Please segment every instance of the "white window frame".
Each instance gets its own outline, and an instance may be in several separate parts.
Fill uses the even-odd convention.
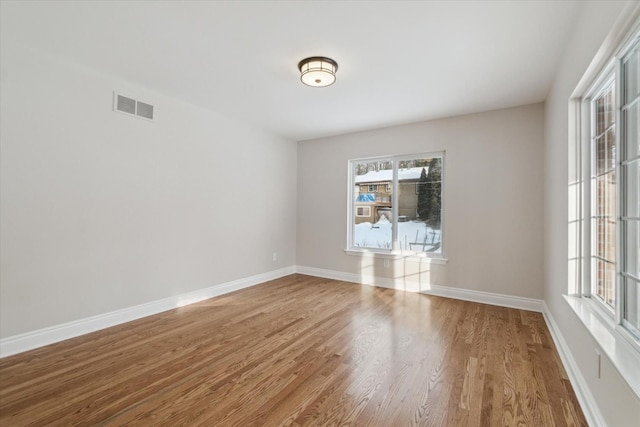
[[[427,260],[433,263],[443,264],[447,262],[446,253],[446,231],[445,227],[446,221],[446,198],[445,194],[446,170],[446,151],[431,152],[351,159],[347,162],[348,171],[347,212],[347,243],[346,254],[360,256],[364,254],[375,257],[396,259],[403,258],[422,260]],[[409,250],[401,247],[397,241],[398,205],[399,186],[398,181],[398,161],[430,158],[437,157],[442,158],[441,175],[442,186],[441,195],[441,219],[440,223],[441,241],[441,253],[429,253]],[[354,233],[355,184],[355,167],[356,163],[373,162],[389,161],[393,163],[392,194],[392,249],[363,248],[355,246],[353,241]]]
[[[582,167],[581,175],[582,215],[583,222],[582,231],[582,251],[583,255],[579,288],[580,295],[589,301],[601,317],[613,324],[615,329],[640,353],[640,337],[625,324],[622,313],[624,292],[621,276],[621,265],[624,259],[623,230],[621,218],[621,200],[625,184],[621,171],[622,160],[624,156],[621,151],[622,122],[620,112],[624,86],[621,77],[621,66],[623,58],[629,50],[640,38],[640,28],[631,34],[633,34],[616,52],[606,65],[588,87],[582,96],[574,102],[579,102],[579,114],[578,118],[580,125],[579,149],[580,163]],[[612,80],[615,80],[615,128],[617,157],[616,162],[616,239],[615,298],[615,304],[613,309],[598,298],[592,296],[592,252],[593,230],[591,214],[592,210],[592,170],[598,166],[593,164],[593,151],[592,137],[595,125],[594,114],[592,110],[592,100],[599,96]]]
[[[622,157],[618,152],[616,158],[616,223],[616,302],[614,311],[605,308],[603,303],[591,297],[591,116],[590,100],[614,72],[616,81],[616,106],[615,110],[616,134],[616,149],[620,150],[621,127],[620,107],[622,86],[620,77],[621,61],[640,35],[640,5],[629,5],[629,10],[621,15],[621,20],[613,29],[575,89],[569,101],[569,142],[570,162],[574,164],[577,171],[569,182],[569,244],[576,247],[574,259],[570,245],[569,262],[577,261],[577,269],[569,269],[568,292],[564,298],[597,343],[604,354],[636,395],[640,398],[640,376],[638,370],[640,359],[640,339],[624,326],[622,320],[622,293],[620,277],[620,267],[624,254],[621,247],[620,200],[623,185],[620,179],[620,166]],[[576,224],[577,236],[572,236],[571,227]]]
[[[368,184],[368,193],[377,193],[378,191],[378,185],[376,184]]]

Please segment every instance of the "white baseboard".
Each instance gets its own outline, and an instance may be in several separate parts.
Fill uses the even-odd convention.
[[[589,425],[596,427],[606,427],[607,425],[599,409],[597,402],[590,391],[585,379],[578,368],[572,353],[547,305],[543,301],[543,310],[542,312],[552,337],[573,388]]]
[[[303,266],[297,266],[296,271],[297,273],[320,277],[368,285],[373,285],[388,288],[428,294],[438,296],[499,306],[538,312],[543,312],[543,300],[534,299],[466,289],[423,284],[413,281],[406,281],[402,279],[380,278],[336,271]]]
[[[107,313],[5,338],[0,340],[0,357],[5,357],[99,330],[228,293],[292,274],[297,273],[343,281],[422,293],[450,298],[539,312],[543,315],[579,402],[590,426],[607,426],[594,398],[572,355],[571,351],[545,302],[540,300],[472,290],[431,285],[421,288],[415,283],[385,278],[378,278],[349,273],[303,266],[291,266],[285,268],[217,285],[191,292]]]
[[[252,286],[295,273],[296,268],[291,266],[285,268],[213,286],[195,291],[123,309],[25,333],[5,338],[0,340],[0,357],[5,357],[68,339],[99,330],[197,302],[210,298]]]

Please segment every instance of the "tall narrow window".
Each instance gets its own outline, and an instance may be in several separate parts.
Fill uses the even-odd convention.
[[[622,128],[620,157],[622,185],[621,192],[621,247],[625,257],[621,260],[622,316],[622,322],[631,332],[640,338],[640,161],[640,137],[638,131],[638,123],[640,123],[640,76],[639,55],[640,41],[635,44],[622,59],[621,75],[622,79],[620,116]]]
[[[640,122],[640,34],[636,34],[612,61],[585,96],[583,106],[589,109],[589,137],[584,146],[584,152],[590,154],[590,163],[584,176],[589,178],[584,196],[591,201],[588,207],[589,233],[582,241],[591,243],[584,246],[584,253],[589,253],[583,276],[591,278],[583,283],[583,290],[609,312],[616,323],[622,325],[640,348],[640,136],[638,127]]]
[[[592,173],[591,177],[592,201],[591,213],[592,237],[592,248],[591,252],[592,260],[592,286],[591,293],[612,310],[615,308],[616,247],[616,155],[615,132],[615,81],[611,78],[592,101]]]
[[[640,395],[640,385],[637,360],[640,355],[640,138],[639,134],[640,114],[640,19],[625,23],[628,33],[624,34],[618,29],[615,38],[619,42],[605,44],[576,88],[570,101],[569,148],[570,156],[568,190],[569,201],[568,220],[568,302],[613,365],[636,394]],[[640,17],[640,7],[635,7],[633,14]]]
[[[351,160],[349,164],[350,172],[349,240],[348,250],[364,250],[371,252],[391,252],[407,254],[420,254],[429,256],[442,257],[442,190],[444,159],[443,153],[426,153],[420,154]]]

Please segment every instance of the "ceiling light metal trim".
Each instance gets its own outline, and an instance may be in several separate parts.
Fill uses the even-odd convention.
[[[334,83],[336,79],[335,74],[337,72],[338,66],[337,62],[327,57],[315,56],[301,60],[298,64],[298,68],[301,73],[301,81],[306,85],[313,87],[323,87],[328,86]]]

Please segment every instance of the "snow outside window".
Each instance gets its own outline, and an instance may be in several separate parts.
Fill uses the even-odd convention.
[[[443,253],[442,224],[442,190],[444,163],[444,153],[438,152],[386,157],[357,159],[349,161],[349,198],[348,249],[353,251],[412,254],[441,258]],[[373,195],[372,187],[377,189],[384,188],[386,192]],[[363,189],[368,189],[368,193],[362,193]],[[364,204],[368,210],[365,216]]]

